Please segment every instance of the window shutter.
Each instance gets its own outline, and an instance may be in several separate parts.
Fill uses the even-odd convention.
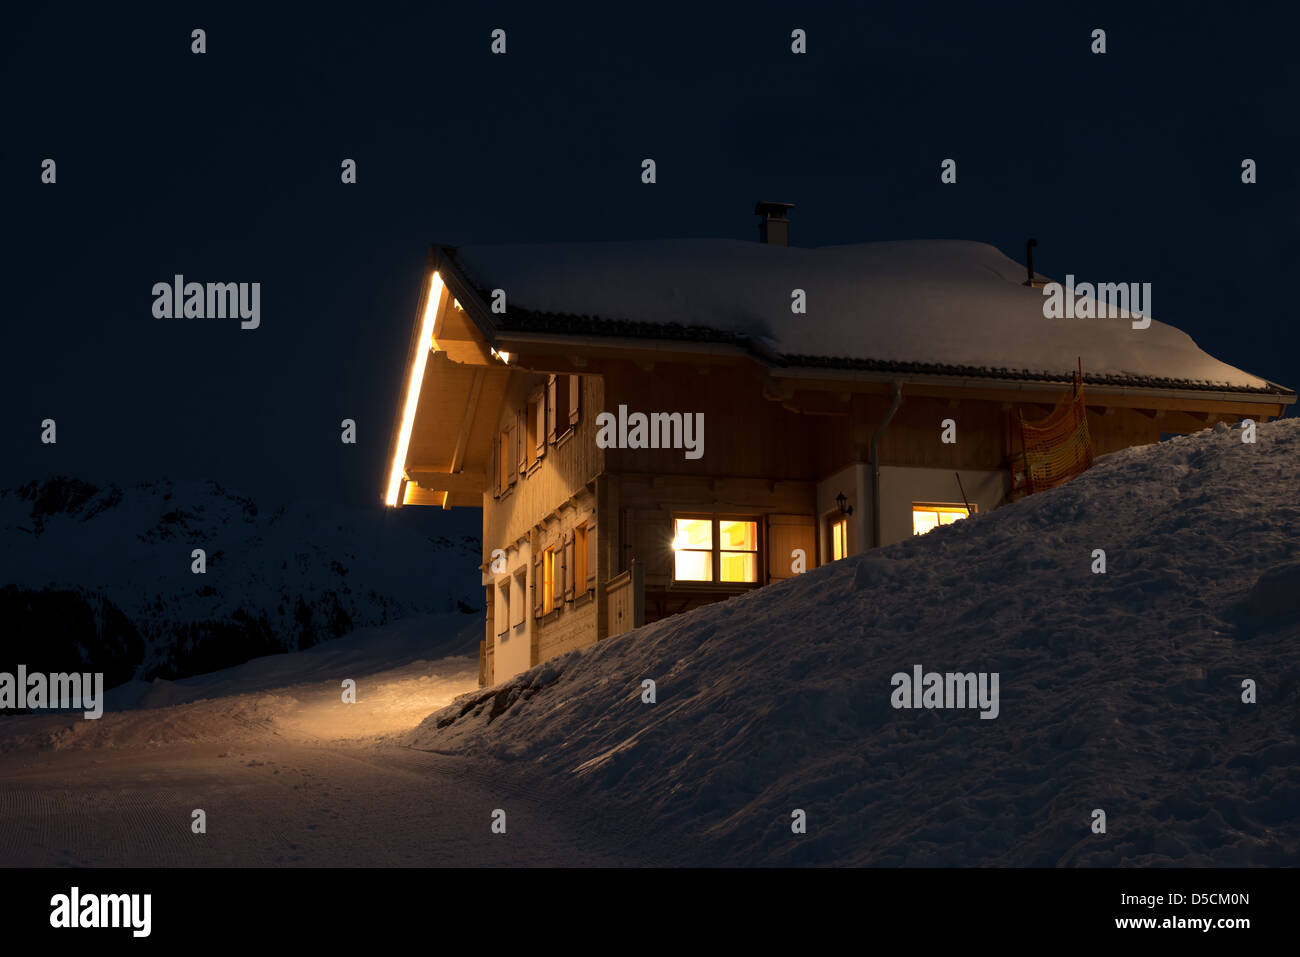
[[[568,407],[569,421],[570,425],[576,426],[579,420],[581,395],[580,376],[572,374],[569,378],[569,400]]]
[[[585,523],[581,523],[574,528],[574,550],[571,575],[572,582],[570,588],[577,595],[585,592],[587,573],[587,529]]]
[[[547,434],[548,440],[552,445],[556,441],[559,425],[557,421],[559,408],[557,401],[559,397],[558,392],[558,376],[552,375],[548,379],[547,395],[548,399]]]
[[[517,573],[511,576],[510,615],[510,626],[514,627],[523,624],[526,620],[527,591],[526,582],[526,569],[521,573]]]
[[[533,589],[534,597],[534,617],[541,618],[543,614],[543,588],[544,584],[543,577],[542,557],[539,555],[533,559],[534,573],[534,585]]]
[[[506,459],[505,468],[509,485],[514,485],[518,472],[514,462],[514,457],[517,443],[516,439],[517,435],[514,422],[507,429],[505,443],[505,455]]]
[[[499,496],[502,489],[500,461],[500,439],[493,444],[493,451],[492,458],[494,478],[494,486],[495,494]]]
[[[564,556],[565,582],[564,597],[566,601],[572,601],[575,596],[575,588],[577,577],[575,562],[575,533],[571,530],[565,533],[564,548]]]
[[[595,520],[588,522],[587,527],[586,556],[586,568],[584,573],[586,577],[585,587],[589,591],[593,591],[596,586],[597,558],[596,545],[596,538],[597,528]]]
[[[552,595],[554,607],[559,607],[564,599],[564,583],[565,579],[564,566],[564,558],[565,550],[562,546],[554,548],[553,585]]]
[[[518,470],[519,474],[526,474],[529,462],[529,456],[527,446],[527,432],[526,409],[516,410],[516,439],[515,446],[517,450]]]
[[[546,409],[547,405],[546,398],[546,393],[544,389],[537,398],[536,409],[536,456],[539,460],[545,455],[547,438],[546,427]]]

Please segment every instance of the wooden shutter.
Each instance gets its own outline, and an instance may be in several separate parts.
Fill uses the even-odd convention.
[[[517,444],[515,423],[512,422],[507,428],[504,442],[506,459],[505,470],[509,485],[514,485],[519,472],[515,466],[514,459]]]
[[[527,583],[526,568],[512,576],[511,583],[512,588],[510,600],[510,622],[512,627],[521,625],[526,621],[527,595]]]
[[[573,562],[571,568],[571,589],[576,596],[584,593],[586,589],[587,570],[587,529],[585,523],[579,523],[574,530],[574,547]]]
[[[563,562],[564,550],[562,546],[553,548],[553,568],[552,595],[553,607],[557,608],[562,605],[564,597],[564,577]]]
[[[535,421],[536,435],[536,458],[540,459],[545,455],[547,439],[546,390],[542,390],[536,397]]]
[[[817,566],[816,537],[816,521],[813,515],[771,515],[768,519],[767,549],[768,553],[767,569],[769,580],[782,580],[796,576],[793,569],[795,548],[804,552],[804,568],[806,572]]]
[[[584,573],[586,577],[585,587],[589,591],[593,591],[596,586],[597,563],[596,540],[597,528],[596,523],[593,519],[587,523],[586,552],[586,568]]]
[[[544,584],[543,573],[543,559],[541,554],[533,559],[534,573],[534,585],[533,589],[534,599],[534,616],[540,619],[543,615],[543,588]]]
[[[547,437],[551,445],[555,443],[560,425],[557,420],[559,416],[558,396],[558,376],[552,375],[548,379],[547,394],[548,413],[547,418]]]
[[[565,576],[564,599],[571,602],[576,595],[575,585],[577,577],[575,562],[576,543],[574,530],[565,533],[564,544],[564,562]]]
[[[524,476],[533,457],[528,454],[528,411],[516,407],[515,414],[515,449],[520,450],[515,453],[519,456],[519,474]]]
[[[501,451],[500,446],[500,438],[493,443],[492,461],[494,488],[495,494],[499,496],[502,489],[501,477],[500,458]]]
[[[580,411],[581,391],[580,376],[572,374],[569,378],[569,395],[568,412],[570,425],[576,426],[579,420]]]

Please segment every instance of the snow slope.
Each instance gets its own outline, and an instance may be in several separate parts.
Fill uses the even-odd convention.
[[[1267,382],[1209,356],[1185,333],[1160,321],[1136,330],[1128,319],[1044,319],[1044,291],[1023,286],[1026,269],[989,244],[966,241],[908,241],[805,248],[716,239],[458,247],[457,258],[482,288],[505,288],[511,305],[535,311],[594,316],[605,319],[695,326],[744,335],[783,355],[942,364],[1009,371],[1050,378],[1069,378],[1080,355],[1087,375],[1171,379],[1223,386],[1262,388]],[[1148,276],[1078,276],[1076,282],[1139,282]],[[791,313],[791,292],[798,288],[807,292],[807,315]]]
[[[1261,426],[1254,446],[1226,427],[1106,456],[1087,474],[1060,488],[885,549],[856,556],[694,613],[676,616],[545,663],[495,688],[471,693],[430,716],[405,740],[416,748],[494,759],[529,772],[579,805],[643,825],[646,846],[679,848],[682,862],[715,864],[994,865],[1294,865],[1300,845],[1300,419]],[[1000,715],[987,721],[971,710],[894,710],[890,676],[918,665],[933,670],[1000,674]],[[1258,682],[1258,704],[1242,703],[1242,680]],[[807,811],[807,834],[791,833],[792,810]],[[657,683],[657,704],[641,703],[644,679]],[[1107,833],[1091,833],[1094,808],[1107,813]],[[1094,549],[1106,550],[1107,573],[1093,574]]]
[[[409,615],[456,611],[459,602],[474,608],[481,604],[478,540],[470,536],[432,540],[403,523],[392,522],[378,506],[370,511],[321,503],[294,503],[270,510],[213,482],[175,483],[166,480],[123,488],[60,477],[0,492],[0,658],[27,664],[32,670],[105,670],[112,684],[130,677],[175,677],[215,670],[261,655],[295,649]],[[206,574],[192,573],[192,549],[206,552]]]

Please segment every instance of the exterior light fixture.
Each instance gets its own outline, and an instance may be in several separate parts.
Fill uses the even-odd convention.
[[[845,515],[851,515],[853,512],[853,506],[847,504],[847,499],[843,492],[837,493],[837,495],[835,500],[840,512]]]

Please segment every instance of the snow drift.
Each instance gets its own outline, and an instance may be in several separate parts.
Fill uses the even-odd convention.
[[[991,865],[1238,865],[1295,863],[1300,830],[1300,608],[1296,586],[1300,555],[1300,419],[1260,426],[1256,445],[1226,427],[1114,454],[1066,486],[888,548],[857,556],[697,612],[668,619],[538,666],[495,688],[473,692],[430,716],[407,739],[413,747],[503,759],[546,779],[594,813],[642,824],[647,846],[672,847],[681,862],[714,864]],[[984,721],[975,710],[894,710],[890,677],[918,664],[927,670],[1000,673],[1000,715]],[[807,834],[791,833],[796,808],[807,813]],[[644,680],[656,682],[657,704],[642,703]],[[1243,702],[1244,681],[1257,683],[1258,703]],[[1096,808],[1106,813],[1106,833],[1091,832]],[[1093,573],[1097,548],[1106,551],[1106,573]]]

